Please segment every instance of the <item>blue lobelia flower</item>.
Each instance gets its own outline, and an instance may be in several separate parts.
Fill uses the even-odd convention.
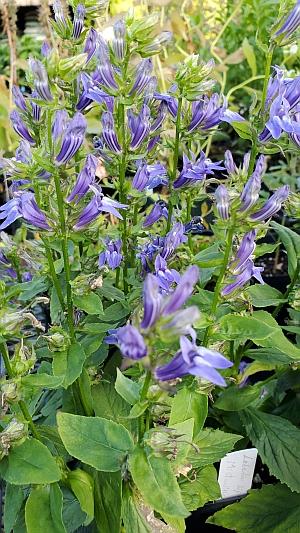
[[[86,63],[88,63],[92,58],[96,52],[98,44],[98,32],[93,28],[91,28],[88,33],[87,36],[84,47],[83,52],[87,54],[87,59]]]
[[[126,34],[126,26],[124,21],[123,20],[119,20],[114,24],[113,29],[114,36],[111,44],[114,55],[117,60],[121,61],[124,59],[126,51],[126,42],[125,38]]]
[[[103,212],[108,213],[120,219],[123,218],[117,209],[126,209],[128,206],[111,199],[104,196],[100,189],[92,185],[91,184],[90,189],[94,194],[93,198],[83,210],[79,216],[78,220],[74,226],[74,230],[79,230],[90,224],[92,222],[97,219],[99,215]]]
[[[34,78],[34,84],[35,90],[39,97],[43,100],[48,101],[52,101],[53,99],[50,89],[48,75],[47,71],[45,67],[41,61],[30,58],[29,61],[29,66],[33,74]]]
[[[161,163],[148,164],[142,160],[137,163],[138,169],[132,180],[132,186],[136,189],[141,192],[146,189],[150,190],[162,185],[167,185],[168,183],[167,172],[165,168]]]
[[[164,217],[167,221],[168,217],[168,209],[166,203],[162,200],[158,200],[154,205],[151,211],[146,217],[143,223],[143,227],[145,228],[151,226],[161,218]]]
[[[134,82],[132,87],[129,93],[130,96],[135,95],[141,95],[152,79],[153,64],[151,58],[143,59],[136,68],[134,75]]]
[[[205,154],[202,150],[200,156],[197,160],[195,154],[190,152],[190,159],[183,153],[183,168],[178,177],[174,182],[174,188],[180,188],[184,186],[191,186],[195,184],[203,182],[205,179],[207,174],[213,174],[213,170],[222,170],[225,168],[221,164],[221,162],[213,163],[210,159],[206,158]]]
[[[220,100],[220,96],[215,92],[210,98],[207,96],[203,96],[200,100],[192,102],[192,115],[190,123],[187,129],[190,134],[195,130],[203,131],[205,133],[218,125],[222,121],[230,123],[234,121],[240,122],[245,120],[237,113],[228,110],[228,105],[226,99],[223,97],[223,104]]]
[[[290,132],[289,137],[296,146],[300,148],[300,133],[291,133]],[[296,112],[294,116],[296,122],[300,125],[300,105],[299,108],[299,112]]]
[[[130,146],[133,150],[138,148],[149,134],[151,126],[150,119],[150,108],[146,105],[144,103],[139,114],[134,114],[132,110],[128,110],[127,114],[128,120],[128,124],[131,135],[131,139]]]
[[[52,52],[52,48],[48,42],[49,41],[45,41],[42,43],[41,50],[41,55],[46,58],[48,58]]]
[[[226,386],[226,382],[216,369],[225,369],[231,367],[233,363],[227,359],[218,352],[207,348],[198,346],[183,335],[180,339],[180,349],[172,360],[168,363],[162,366],[156,367],[155,372],[155,377],[160,381],[164,381],[171,380],[182,377],[189,374],[202,378],[215,384],[221,386]]]
[[[10,117],[12,124],[13,128],[19,136],[28,141],[31,145],[35,145],[35,141],[28,129],[28,128],[23,121],[19,113],[15,110],[11,112]]]
[[[170,269],[168,268],[166,260],[158,254],[155,260],[155,270],[154,274],[158,281],[159,286],[162,292],[169,293],[174,285],[179,283],[180,279],[180,274],[174,269]]]
[[[165,237],[156,236],[151,238],[151,240],[144,245],[140,250],[137,255],[141,262],[142,268],[143,273],[147,273],[152,271],[152,263],[156,255],[162,251],[165,241]]]
[[[113,112],[114,108],[114,97],[108,94],[101,88],[100,83],[101,75],[98,67],[90,76],[85,73],[81,73],[79,77],[79,85],[82,84],[83,90],[79,97],[76,107],[76,109],[81,110],[85,109],[89,105],[93,102],[106,105],[108,111]]]
[[[256,234],[256,230],[252,230],[245,234],[242,240],[239,248],[237,252],[234,260],[231,264],[231,269],[234,275],[239,274],[243,271],[245,266],[247,262],[252,256],[254,252],[256,246],[255,241]]]
[[[114,123],[114,118],[112,113],[108,111],[102,114],[102,137],[108,149],[117,154],[121,154],[121,147],[118,140],[117,134],[115,130]]]
[[[19,218],[24,218],[28,223],[41,229],[49,230],[50,228],[45,215],[40,209],[36,203],[34,193],[21,191],[15,194],[14,198],[8,201],[7,203],[0,207],[0,220],[3,220],[0,226],[0,230],[5,229]]]
[[[250,216],[251,220],[256,221],[264,221],[272,216],[279,211],[283,202],[288,198],[290,190],[288,185],[284,185],[275,191],[266,202],[261,209],[251,215]]]
[[[76,40],[79,39],[80,36],[83,30],[84,25],[85,9],[84,5],[82,4],[78,4],[75,11],[74,16],[72,34],[72,38]]]
[[[106,264],[113,270],[119,267],[123,257],[121,250],[122,250],[122,241],[119,239],[115,241],[109,239],[105,239],[106,249],[99,254],[99,258],[98,263],[100,268]]]
[[[230,177],[240,177],[240,175],[245,176],[247,176],[250,160],[250,153],[246,153],[243,158],[243,162],[242,167],[237,167],[236,163],[234,162],[232,154],[230,150],[226,150],[225,153],[224,161],[224,165]]]
[[[32,117],[35,122],[39,122],[41,118],[41,108],[34,100],[34,99],[38,99],[39,97],[38,93],[35,91],[33,91],[31,95],[30,102],[30,103],[32,110]]]
[[[66,164],[75,154],[81,146],[84,140],[87,123],[84,117],[81,113],[77,112],[74,116],[68,123],[62,141],[61,148],[56,158],[56,164],[59,165]]]
[[[14,85],[12,89],[13,101],[17,108],[21,111],[27,112],[26,100],[25,99],[23,94],[18,86]]]
[[[286,42],[290,39],[299,27],[300,25],[300,0],[297,0],[294,8],[290,11],[282,24],[276,32],[275,31],[274,37],[279,37]]]
[[[217,188],[215,192],[216,208],[221,219],[226,220],[230,219],[229,218],[230,200],[229,193],[225,185],[221,184],[217,187]]]
[[[109,335],[105,339],[106,344],[116,344],[119,348],[121,352],[122,356],[134,360],[138,360],[144,358],[147,354],[147,349],[142,334],[133,326],[128,324],[115,330],[109,330]]]
[[[55,112],[54,118],[52,124],[52,131],[51,129],[53,140],[56,142],[60,140],[62,136],[65,132],[69,121],[69,116],[66,110],[59,110]]]
[[[248,180],[245,185],[242,192],[240,197],[241,203],[240,211],[243,212],[249,211],[256,202],[258,198],[261,187],[261,179],[266,169],[266,159],[264,155],[261,155],[258,159],[255,169],[253,173]]]
[[[67,28],[67,23],[65,18],[63,9],[62,4],[60,0],[54,0],[53,4],[53,8],[55,21],[61,33],[64,34],[64,33]]]
[[[164,240],[163,248],[161,252],[161,256],[166,259],[169,258],[180,245],[181,244],[187,242],[187,238],[184,233],[185,233],[185,227],[181,222],[177,222],[171,229],[167,234]]]
[[[238,274],[232,277],[232,282],[228,284],[223,288],[221,292],[222,296],[228,296],[233,293],[237,290],[243,288],[246,283],[253,277],[258,280],[261,284],[265,284],[261,276],[261,272],[265,269],[262,267],[256,267],[250,258],[245,264],[243,269],[240,274]]]
[[[154,98],[157,100],[164,102],[167,107],[168,111],[173,118],[176,118],[178,109],[178,102],[176,97],[172,95],[176,90],[178,85],[174,84],[169,90],[170,94],[161,94],[163,93],[154,92]]]
[[[105,89],[114,93],[118,89],[118,85],[115,78],[115,72],[109,58],[109,50],[107,45],[102,36],[98,33],[98,47],[96,52],[98,61],[99,82]]]
[[[90,185],[92,185],[95,179],[95,176],[98,163],[98,159],[90,153],[86,159],[85,163],[82,169],[78,175],[76,182],[71,192],[66,201],[69,203],[75,200],[77,204],[81,198],[88,192]]]

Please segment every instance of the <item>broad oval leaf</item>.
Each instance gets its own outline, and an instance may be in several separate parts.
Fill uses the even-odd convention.
[[[46,446],[34,438],[30,438],[20,445],[11,449],[8,456],[3,459],[0,463],[0,475],[7,482],[15,485],[42,484],[52,483],[58,481],[61,477],[61,472],[55,460]]]
[[[194,435],[196,435],[202,428],[206,419],[208,411],[208,399],[206,395],[201,394],[194,390],[187,387],[184,387],[179,390],[173,399],[169,422],[169,426],[182,422],[190,418],[194,418]]]
[[[161,457],[147,456],[145,450],[138,444],[129,459],[129,466],[134,482],[141,493],[146,503],[163,515],[168,515],[176,517],[181,517],[185,518],[189,514],[182,501],[179,487],[175,475],[172,470],[170,462],[165,458]]]
[[[67,533],[63,523],[62,516],[63,498],[61,490],[57,484],[53,484],[49,486],[38,487],[32,490],[26,503],[25,510],[25,517],[27,533],[39,533],[43,532],[60,533]]]
[[[282,482],[289,486],[291,490],[300,491],[300,479],[299,475],[300,469],[300,453],[299,449],[300,435],[300,430],[289,421],[281,417],[261,412],[252,408],[248,408],[240,414],[248,436],[257,449],[263,462],[267,465],[271,473],[277,477]]]
[[[73,456],[85,463],[101,471],[112,472],[119,471],[128,453],[132,452],[133,446],[133,441],[131,436],[125,427],[110,420],[97,417],[88,417],[59,412],[57,415],[58,431],[67,451]]]

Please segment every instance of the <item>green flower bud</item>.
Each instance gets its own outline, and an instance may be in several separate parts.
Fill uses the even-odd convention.
[[[28,373],[34,366],[36,359],[35,353],[33,347],[30,349],[24,345],[22,339],[21,344],[16,346],[14,355],[11,361],[11,365],[13,372],[14,376],[21,376]]]
[[[157,457],[164,456],[168,458],[173,460],[176,458],[178,451],[178,446],[177,439],[182,436],[177,433],[175,429],[174,429],[161,426],[156,428],[149,431],[145,436],[144,442],[152,449],[152,454]]]
[[[71,58],[61,59],[58,64],[58,73],[61,78],[66,80],[75,79],[79,71],[83,68],[86,63],[87,57],[87,53],[82,53],[84,54],[79,54]]]
[[[18,384],[12,381],[5,381],[1,386],[1,391],[2,399],[3,403],[12,403],[18,401],[19,399]]]
[[[55,352],[60,351],[65,351],[67,350],[71,343],[70,338],[66,331],[59,327],[53,327],[49,330],[49,334],[46,336],[44,336],[48,344],[48,346],[50,350]]]

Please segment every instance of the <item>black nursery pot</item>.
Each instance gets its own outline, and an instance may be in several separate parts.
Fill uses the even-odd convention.
[[[186,533],[197,533],[201,532],[214,533],[214,532],[219,533],[222,531],[226,532],[233,531],[222,527],[211,524],[206,523],[206,520],[215,513],[220,510],[233,503],[240,501],[244,497],[242,496],[238,497],[235,497],[223,499],[212,503],[206,503],[203,507],[192,512],[190,516],[186,520]]]

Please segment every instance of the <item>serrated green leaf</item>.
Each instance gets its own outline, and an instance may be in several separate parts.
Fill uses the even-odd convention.
[[[165,458],[161,457],[147,456],[145,450],[138,444],[129,458],[129,468],[134,482],[141,493],[146,503],[152,507],[158,512],[164,514],[176,517],[181,517],[185,518],[189,513],[183,504],[179,488],[174,474],[172,470],[170,462]]]
[[[122,484],[121,471],[116,472],[94,472],[95,496],[95,521],[97,525],[97,530],[102,533],[111,533],[120,531],[122,495]]]
[[[187,387],[184,387],[179,390],[172,400],[172,404],[169,422],[169,426],[182,422],[190,418],[194,418],[194,435],[197,435],[202,428],[206,419],[208,411],[208,399],[206,395],[201,394],[194,390]]]
[[[9,455],[0,461],[0,474],[5,481],[14,485],[43,484],[57,482],[61,476],[60,470],[53,457],[46,446],[34,438],[30,438],[20,445],[15,447],[10,450]]]
[[[53,355],[53,359],[52,366],[54,375],[63,378],[62,387],[67,388],[80,376],[86,357],[85,351],[79,343],[75,343],[70,346],[68,350],[64,352],[55,352]]]
[[[259,533],[295,533],[300,530],[300,495],[292,492],[284,485],[279,484],[275,485],[265,485],[259,490],[252,490],[249,495],[240,502],[230,505],[218,512],[208,519],[209,523],[233,530],[239,533],[248,533],[252,532]]]
[[[220,488],[217,479],[217,471],[213,465],[209,465],[194,472],[192,476],[180,483],[180,488],[182,495],[183,501],[188,510],[191,511],[195,510],[201,507],[209,501],[213,501],[221,497]]]
[[[261,412],[252,408],[248,408],[240,414],[247,433],[253,444],[257,449],[262,460],[268,467],[271,473],[277,477],[281,482],[287,484],[293,490],[300,492],[300,480],[299,476],[300,466],[300,455],[299,450],[300,434],[300,430],[284,418]]]
[[[239,411],[243,409],[259,398],[263,384],[257,384],[253,386],[247,386],[240,388],[236,386],[232,386],[222,391],[217,399],[214,403],[214,407],[221,410],[230,411]]]
[[[17,519],[18,514],[21,508],[24,498],[23,490],[20,487],[11,485],[12,484],[7,483],[5,492],[3,521],[4,523],[4,533],[10,533],[13,529]]]
[[[260,307],[275,306],[280,303],[285,302],[283,295],[280,291],[266,284],[262,285],[255,284],[250,286],[246,291],[251,298],[254,307]]]
[[[90,474],[80,469],[76,469],[68,473],[68,481],[73,492],[77,498],[80,504],[82,510],[87,514],[88,518],[86,525],[93,519],[94,515],[94,483],[93,479]]]
[[[25,517],[27,533],[41,533],[41,531],[55,533],[66,533],[62,518],[63,496],[58,484],[55,483],[49,486],[44,486],[33,489],[30,494],[25,507]]]
[[[194,439],[194,444],[197,446],[198,450],[191,448],[187,458],[188,463],[192,464],[193,468],[202,468],[219,460],[232,450],[237,441],[243,438],[241,435],[226,433],[220,430],[216,430],[209,428],[205,428],[199,432],[199,433]]]
[[[118,471],[121,467],[126,457],[133,449],[133,441],[131,436],[124,426],[103,418],[95,417],[87,417],[59,412],[57,415],[58,431],[67,450],[70,454],[85,463],[101,471],[112,472]]]
[[[223,257],[223,253],[219,249],[219,244],[215,243],[201,251],[194,256],[194,261],[198,264],[200,268],[209,268],[218,266],[222,264]]]
[[[283,226],[275,222],[271,222],[271,226],[275,229],[279,236],[287,252],[288,262],[288,272],[291,279],[297,267],[298,262],[300,259],[300,235],[289,228]]]
[[[244,139],[251,140],[252,138],[251,126],[250,126],[249,122],[245,121],[241,122],[234,121],[230,123],[232,124],[231,125],[240,137]]]
[[[33,387],[38,387],[52,389],[58,388],[63,382],[63,376],[54,376],[49,374],[43,373],[37,373],[33,374],[29,374],[21,378],[21,383],[26,386]]]

